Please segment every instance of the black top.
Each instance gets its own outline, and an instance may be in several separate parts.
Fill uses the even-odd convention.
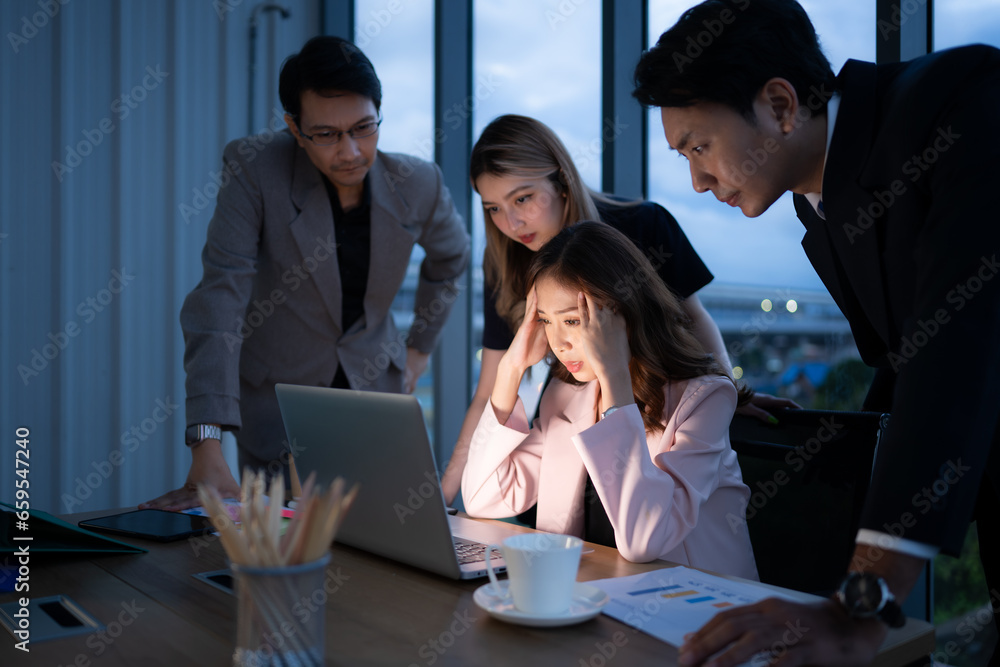
[[[342,329],[345,333],[364,314],[364,303],[370,263],[371,209],[371,195],[367,176],[365,177],[360,205],[346,212],[342,209],[336,189],[324,176],[324,181],[330,200],[334,222],[334,231],[342,290]]]
[[[584,498],[584,517],[583,540],[614,548],[617,548],[614,530],[591,477],[588,472],[586,479]]]
[[[681,299],[686,298],[711,282],[713,276],[696,252],[672,215],[661,206],[651,201],[644,201],[636,205],[616,206],[595,201],[602,220],[627,235],[649,259],[666,285]],[[488,280],[484,285],[483,303],[484,325],[482,346],[489,349],[504,350],[508,348],[515,334],[497,312],[494,287]]]

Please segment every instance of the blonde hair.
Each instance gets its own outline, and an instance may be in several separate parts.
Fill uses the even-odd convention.
[[[493,120],[482,132],[472,151],[470,162],[470,176],[474,190],[478,178],[484,174],[549,179],[558,194],[566,197],[563,227],[585,220],[600,220],[594,197],[605,200],[587,188],[579,174],[565,146],[550,128],[535,119],[518,115],[503,115]],[[515,331],[523,318],[527,288],[525,277],[533,253],[529,248],[505,236],[491,220],[486,219],[486,246],[483,264],[484,274],[495,290],[497,312]]]

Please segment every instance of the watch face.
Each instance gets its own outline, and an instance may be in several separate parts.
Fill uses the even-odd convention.
[[[848,578],[844,585],[844,598],[848,608],[859,614],[868,615],[875,614],[880,608],[882,601],[882,589],[877,577],[867,573],[859,573]]]

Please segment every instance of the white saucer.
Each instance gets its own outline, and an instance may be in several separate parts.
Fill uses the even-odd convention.
[[[474,602],[482,609],[497,619],[515,624],[537,627],[552,627],[576,624],[593,618],[599,614],[602,608],[609,600],[607,593],[594,586],[579,582],[574,585],[573,599],[569,611],[556,615],[546,615],[532,614],[520,611],[515,608],[511,599],[507,594],[508,580],[499,581],[499,595],[491,583],[479,587],[474,593]]]

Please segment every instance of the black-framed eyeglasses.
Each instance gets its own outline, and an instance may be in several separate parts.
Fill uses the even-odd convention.
[[[296,125],[299,129],[299,134],[313,143],[318,146],[327,146],[336,144],[340,142],[344,135],[348,135],[353,139],[365,138],[373,135],[377,132],[382,121],[381,116],[376,120],[366,121],[359,124],[346,131],[339,131],[325,130],[309,135],[304,133],[296,120]]]

